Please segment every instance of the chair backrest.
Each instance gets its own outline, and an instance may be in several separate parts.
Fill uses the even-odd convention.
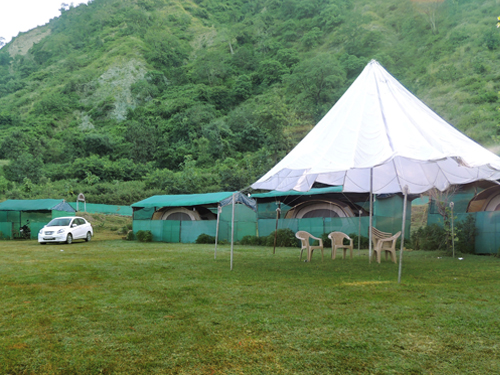
[[[302,246],[309,246],[309,239],[311,235],[308,232],[304,231],[299,231],[294,235],[302,242]]]
[[[388,238],[392,237],[392,234],[387,232],[383,232],[374,227],[372,227],[372,235],[377,238],[384,239],[384,238]]]
[[[328,236],[332,241],[333,239],[334,244],[339,245],[343,245],[343,240],[346,239],[350,240],[351,238],[346,234],[342,232],[331,232]]]

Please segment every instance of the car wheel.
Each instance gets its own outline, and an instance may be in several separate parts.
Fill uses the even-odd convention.
[[[87,232],[87,234],[85,240],[87,242],[89,242],[91,240],[91,236],[92,237],[90,232]]]
[[[67,237],[66,242],[67,244],[71,244],[73,239],[72,235],[70,234],[68,234]]]

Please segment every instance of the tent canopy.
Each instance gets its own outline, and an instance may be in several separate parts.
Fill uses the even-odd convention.
[[[246,205],[255,211],[255,202],[248,198],[237,192],[217,192],[215,193],[180,195],[156,195],[131,205],[134,208],[174,207],[193,206],[215,204],[221,203],[222,206],[224,206],[223,202],[229,200],[229,204],[231,204],[233,194],[236,194],[236,203],[241,203]]]
[[[441,118],[405,88],[376,61],[372,60],[342,97],[324,117],[296,147],[280,162],[253,185],[254,189],[307,191],[317,182],[329,185],[342,185],[344,192],[398,193],[407,185],[411,194],[419,194],[434,187],[443,190],[454,184],[463,184],[479,180],[500,180],[500,158],[461,133]]]
[[[7,200],[0,203],[0,211],[57,211],[76,212],[64,199],[39,199],[37,200]]]
[[[336,187],[320,188],[313,188],[306,192],[308,193],[293,190],[289,191],[269,191],[271,192],[252,194],[251,197],[254,198],[270,198],[281,197],[292,196],[315,195],[322,195],[332,193],[342,193],[342,187],[334,186]]]

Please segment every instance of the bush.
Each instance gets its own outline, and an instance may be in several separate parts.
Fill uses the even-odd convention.
[[[455,247],[459,252],[475,254],[475,238],[477,234],[476,221],[475,216],[468,214],[465,219],[456,223],[455,230],[458,240],[455,244]]]
[[[295,233],[290,229],[278,229],[276,237],[276,247],[300,247],[300,241],[295,237]],[[276,232],[272,232],[267,238],[266,245],[269,246],[274,246],[274,238]]]
[[[446,238],[447,238],[445,229],[437,224],[432,224],[427,226],[419,228],[416,232],[413,233],[411,237],[411,241],[413,249],[418,250],[446,250]]]
[[[360,239],[360,248],[363,249],[368,249],[369,247],[369,237],[361,236]],[[348,235],[353,241],[353,247],[356,248],[358,247],[358,235],[354,233],[352,233]]]
[[[136,236],[138,241],[141,242],[152,242],[153,237],[151,231],[145,231],[141,230],[137,232]]]
[[[207,234],[200,234],[196,240],[195,242],[198,244],[215,244],[215,237]]]
[[[242,245],[261,246],[266,246],[268,237],[260,237],[247,235],[242,238],[240,242]],[[274,236],[273,238],[273,244],[274,242]]]
[[[130,241],[134,240],[134,235],[132,230],[131,230],[127,233],[126,238],[126,240]]]

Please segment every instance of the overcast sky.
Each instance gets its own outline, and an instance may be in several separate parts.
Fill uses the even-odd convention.
[[[56,0],[0,0],[0,37],[3,37],[5,43],[9,42],[13,37],[17,36],[19,32],[25,32],[32,29],[46,24],[51,19],[60,15],[59,9],[63,3],[69,4],[73,3],[76,6],[82,3],[87,3],[89,0],[76,0],[72,1]]]

